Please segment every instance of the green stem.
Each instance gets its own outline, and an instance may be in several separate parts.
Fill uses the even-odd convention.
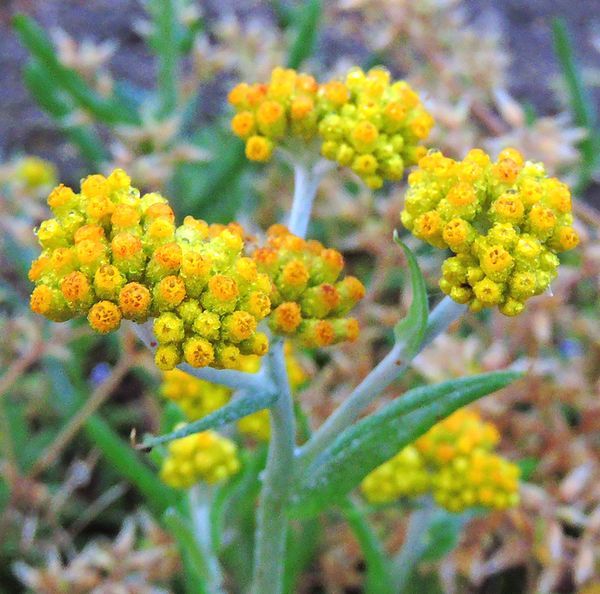
[[[393,582],[394,586],[393,591],[400,594],[407,591],[412,574],[426,549],[428,544],[427,540],[428,530],[432,519],[432,515],[435,510],[434,506],[429,502],[425,502],[423,506],[413,511],[409,519],[407,530],[404,542],[400,551],[393,559],[392,563],[393,567]]]
[[[284,563],[288,522],[286,513],[293,471],[295,431],[293,405],[285,363],[283,341],[279,340],[272,345],[267,357],[270,369],[279,395],[277,400],[270,409],[271,435],[262,491],[259,500],[255,546],[255,561],[252,594],[281,594],[283,587]]]
[[[202,554],[203,565],[202,572],[206,580],[206,588],[209,594],[224,594],[223,583],[223,576],[213,544],[210,516],[213,497],[212,489],[206,485],[201,486],[196,485],[188,491],[188,493],[193,529],[195,540]]]
[[[388,594],[394,591],[391,567],[380,541],[367,520],[363,509],[349,497],[341,505],[342,512],[361,548],[366,565],[367,573],[364,590],[368,594]]]
[[[446,296],[430,314],[424,339],[419,348],[412,357],[407,356],[404,343],[396,343],[386,357],[372,370],[343,403],[322,425],[299,451],[300,461],[300,467],[304,468],[334,440],[341,432],[354,423],[367,406],[373,402],[381,393],[387,387],[407,370],[413,358],[436,337],[443,332],[466,311],[466,306],[458,304]]]
[[[189,594],[211,594],[208,590],[207,581],[203,572],[205,565],[205,560],[196,540],[194,534],[189,525],[176,510],[172,507],[167,509],[163,516],[163,522],[171,535],[176,541],[179,547],[183,563],[185,580],[185,591]]]

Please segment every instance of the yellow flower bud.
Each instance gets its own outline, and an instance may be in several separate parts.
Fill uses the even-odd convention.
[[[210,365],[214,360],[214,349],[211,343],[206,339],[199,337],[192,337],[184,342],[183,347],[184,360],[193,367],[204,367]]]
[[[88,312],[88,322],[93,329],[100,333],[107,333],[116,330],[120,325],[122,316],[118,306],[111,302],[106,300],[95,303]]]

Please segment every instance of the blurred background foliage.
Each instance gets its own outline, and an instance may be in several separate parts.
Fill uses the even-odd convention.
[[[67,2],[19,0],[0,6],[0,51],[3,76],[0,185],[0,455],[0,592],[201,592],[195,547],[186,523],[188,509],[179,495],[158,481],[152,463],[130,448],[129,433],[170,429],[181,417],[157,398],[160,379],[149,357],[129,334],[98,338],[81,324],[49,325],[28,312],[28,267],[37,250],[32,228],[46,216],[45,197],[57,180],[74,184],[86,173],[124,167],[140,189],[164,191],[178,212],[224,223],[235,218],[254,230],[279,220],[291,200],[291,171],[278,161],[262,168],[245,161],[242,143],[229,133],[226,92],[237,80],[263,81],[274,66],[288,64],[327,79],[353,65],[385,64],[394,74],[404,76],[422,95],[437,124],[429,143],[458,158],[474,145],[495,152],[510,144],[573,185],[582,247],[568,256],[551,295],[542,296],[517,321],[484,314],[468,316],[461,327],[419,356],[413,370],[391,393],[422,379],[433,381],[513,364],[528,372],[528,381],[478,405],[483,415],[497,424],[503,435],[502,452],[521,463],[525,477],[520,508],[483,517],[440,515],[431,527],[433,545],[422,551],[415,587],[428,592],[596,592],[600,565],[600,343],[598,297],[600,270],[598,161],[600,153],[600,30],[591,18],[598,1],[502,3],[449,0],[388,0],[196,2],[189,0]],[[390,242],[402,205],[403,187],[395,184],[372,195],[346,171],[328,175],[320,191],[311,234],[342,250],[353,272],[368,284],[369,294],[359,311],[363,331],[359,343],[333,350],[300,354],[311,381],[299,396],[304,408],[318,423],[336,407],[340,397],[372,367],[391,340],[392,326],[409,303],[404,262]],[[294,525],[286,570],[288,592],[360,592],[372,542],[351,505],[340,515],[330,514],[324,527],[314,521]],[[244,448],[244,471],[219,491],[214,530],[221,533],[227,567],[243,584],[250,571],[254,501],[265,452],[258,446]],[[397,505],[373,513],[377,531],[389,552],[400,548],[407,526]],[[440,256],[407,240],[417,250],[434,298]],[[322,549],[314,549],[319,530],[325,535]],[[226,530],[237,523],[246,530]]]

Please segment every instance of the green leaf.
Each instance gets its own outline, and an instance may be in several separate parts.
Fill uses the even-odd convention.
[[[437,509],[430,521],[423,549],[420,556],[420,561],[433,562],[438,561],[453,550],[457,546],[461,532],[466,523],[475,515],[471,513],[454,514],[442,509]]]
[[[164,485],[159,479],[156,473],[143,463],[130,445],[118,436],[112,429],[97,413],[86,420],[84,428],[86,434],[100,451],[105,459],[111,466],[115,470],[137,488],[143,496],[147,504],[158,517],[169,506],[176,504],[178,497],[177,492]]]
[[[554,18],[552,22],[554,49],[559,62],[566,85],[575,122],[579,126],[585,128],[588,134],[579,144],[582,161],[578,186],[578,191],[581,191],[587,187],[598,164],[598,156],[600,152],[600,132],[597,128],[598,122],[598,116],[589,93],[584,84],[574,56],[573,46],[569,37],[566,25],[563,19]]]
[[[179,429],[163,435],[152,437],[145,437],[142,443],[139,447],[144,450],[153,448],[157,445],[165,443],[207,430],[219,427],[233,422],[260,410],[270,407],[277,398],[277,394],[269,392],[261,393],[247,393],[242,395],[219,409],[196,421],[190,423]]]
[[[183,519],[174,508],[169,508],[165,512],[162,518],[163,522],[177,542],[183,559],[185,575],[186,591],[190,594],[209,594],[203,577],[202,568],[206,568],[206,563],[201,551],[197,545],[193,532],[188,521]]]
[[[174,203],[177,214],[188,214],[213,222],[227,223],[233,219],[239,210],[243,193],[237,188],[240,177],[248,165],[244,152],[244,145],[240,140],[222,131],[215,127],[211,127],[210,142],[203,135],[198,144],[209,151],[213,157],[209,163],[195,163],[183,164],[177,167],[175,175],[171,181],[172,194],[179,197],[179,201]]]
[[[57,122],[69,139],[79,150],[84,159],[92,166],[96,168],[108,158],[103,148],[101,139],[91,127],[69,124],[66,120],[73,110],[72,103],[66,100],[52,83],[50,74],[35,60],[30,60],[23,69],[23,78],[25,85],[42,110]]]
[[[508,370],[452,380],[440,384],[413,389],[385,406],[379,411],[361,420],[338,436],[330,446],[314,460],[296,486],[291,508],[291,515],[300,517],[320,512],[329,505],[340,503],[348,492],[359,484],[366,475],[453,412],[479,398],[502,388],[522,375]]]
[[[158,111],[158,117],[167,117],[175,110],[178,101],[179,51],[177,40],[179,36],[176,9],[174,0],[149,0],[148,9],[153,18],[154,30],[152,47],[156,53],[158,61],[157,76],[159,102]]]
[[[288,66],[290,68],[298,69],[301,65],[313,52],[315,48],[321,18],[322,10],[321,0],[309,0],[302,5],[302,10],[297,13],[295,26],[297,33],[293,44],[289,51]]]
[[[348,497],[341,505],[341,510],[361,548],[366,566],[365,593],[370,594],[388,594],[394,591],[393,581],[390,564],[382,545],[365,517],[365,511]]]
[[[267,455],[267,444],[261,444],[254,452],[244,457],[242,469],[238,480],[234,481],[230,492],[221,504],[217,503],[221,508],[213,509],[213,515],[215,522],[213,527],[214,533],[219,532],[218,537],[214,539],[215,548],[219,547],[223,558],[228,568],[235,577],[235,582],[239,584],[247,584],[251,582],[253,569],[254,541],[254,534],[256,527],[256,503],[262,485],[260,474],[265,466]],[[226,543],[218,543],[225,534],[229,535]],[[226,483],[222,488],[228,488]]]
[[[521,474],[521,480],[526,481],[530,480],[540,463],[540,460],[534,457],[528,457],[517,461],[516,463],[520,470]]]
[[[287,539],[283,591],[286,594],[294,594],[298,592],[298,579],[302,573],[315,557],[319,546],[322,528],[318,518],[310,518],[301,522],[291,523],[288,533]]]
[[[273,11],[277,20],[277,23],[280,28],[285,29],[289,28],[293,23],[295,14],[293,9],[285,2],[281,0],[271,0],[270,4]]]
[[[102,97],[88,85],[82,77],[74,70],[66,67],[58,60],[55,48],[41,27],[32,19],[20,13],[13,18],[13,26],[21,41],[31,53],[47,71],[52,80],[52,86],[67,93],[78,106],[88,111],[100,120],[108,124],[116,124],[121,123],[136,124],[140,122],[138,114],[130,110],[124,105],[114,99]]]
[[[404,344],[403,354],[408,358],[412,358],[418,351],[422,344],[426,333],[428,318],[428,306],[427,293],[425,281],[415,257],[411,251],[400,239],[396,231],[394,231],[394,240],[403,250],[407,259],[410,275],[412,291],[412,301],[406,316],[395,325],[394,332],[396,341]]]

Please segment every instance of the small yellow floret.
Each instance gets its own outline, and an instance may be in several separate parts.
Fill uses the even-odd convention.
[[[93,305],[88,313],[88,320],[91,327],[99,333],[107,333],[117,329],[120,325],[121,319],[121,313],[117,305],[109,301],[104,300],[98,302]]]

